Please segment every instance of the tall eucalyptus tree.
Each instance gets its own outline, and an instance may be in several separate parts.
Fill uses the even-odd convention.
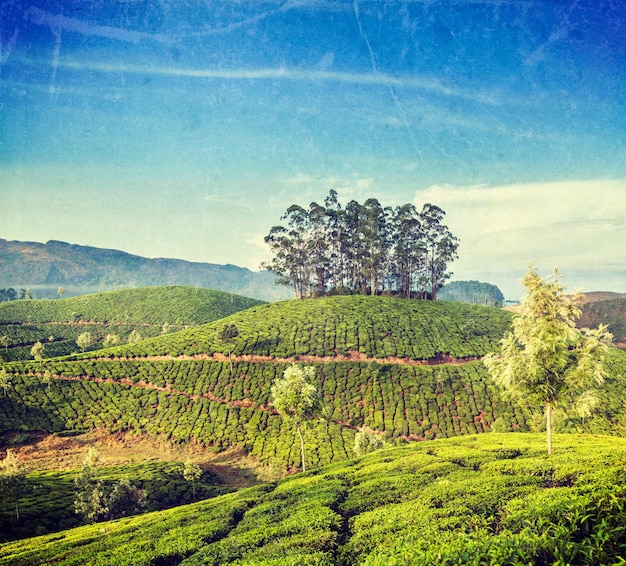
[[[452,275],[448,270],[448,264],[457,258],[458,240],[442,222],[446,212],[436,206],[428,203],[423,206],[420,217],[426,253],[425,257],[427,285],[431,300],[436,300],[437,292]]]
[[[298,298],[346,291],[374,295],[381,292],[395,292],[401,296],[436,299],[437,291],[450,276],[448,265],[457,257],[458,241],[443,223],[444,210],[427,203],[419,213],[411,203],[394,208],[383,207],[377,199],[371,197],[362,204],[353,199],[343,209],[335,191],[331,191],[323,204],[312,202],[307,210],[296,204],[290,206],[281,219],[286,221],[286,225],[273,226],[265,240],[274,254],[273,261],[261,265],[279,275],[278,284],[292,285]]]

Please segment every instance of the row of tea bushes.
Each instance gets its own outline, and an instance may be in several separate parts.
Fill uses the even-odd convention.
[[[328,419],[354,427],[365,425],[379,431],[389,438],[407,437],[431,439],[489,430],[496,417],[502,427],[528,430],[528,413],[519,406],[503,401],[490,380],[481,362],[473,362],[463,365],[421,366],[354,362],[314,363],[316,371],[315,385],[322,395]],[[15,365],[13,371],[26,375],[39,374],[46,371],[65,379],[98,380],[138,385],[133,394],[143,398],[152,389],[164,389],[192,400],[213,400],[231,408],[267,410],[271,402],[270,394],[272,382],[283,375],[288,363],[234,362],[231,376],[229,363],[206,360],[131,360],[117,361],[105,360],[47,361]]]
[[[112,349],[110,356],[132,357],[193,355],[227,351],[227,347],[216,338],[224,324],[234,323],[240,332],[231,349],[235,355],[250,354],[275,357],[348,355],[354,352],[373,358],[396,357],[421,360],[447,356],[462,358],[479,357],[493,350],[510,322],[510,314],[493,308],[435,301],[411,301],[386,297],[351,296],[280,302],[251,308],[216,322],[148,341]]]
[[[623,564],[626,558],[626,440],[617,438],[556,434],[554,455],[546,459],[544,437],[530,434],[491,434],[469,436],[378,451],[359,459],[337,463],[273,483],[153,515],[147,515],[0,546],[0,564],[23,566],[38,564],[148,565],[177,563],[183,566],[233,564],[262,564],[325,565],[342,564],[443,566],[458,564]]]
[[[207,398],[193,398],[173,392],[158,391],[145,388],[84,380],[54,381],[49,388],[36,376],[15,376],[13,388],[7,396],[0,397],[0,430],[61,432],[66,431],[83,431],[101,427],[113,433],[123,431],[164,437],[175,442],[193,441],[220,450],[235,446],[242,447],[258,457],[262,464],[276,466],[284,469],[299,462],[299,446],[295,432],[278,415],[262,410],[213,401]],[[307,449],[308,459],[313,466],[338,458],[345,458],[350,454],[355,432],[349,428],[344,432],[339,424],[316,421],[310,431]]]

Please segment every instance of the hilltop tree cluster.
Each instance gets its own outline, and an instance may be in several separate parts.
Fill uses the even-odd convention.
[[[20,289],[19,294],[15,289],[10,287],[11,288],[6,288],[0,289],[0,302],[7,302],[16,300],[21,299],[31,299],[34,297],[29,289]]]
[[[403,297],[436,299],[437,292],[451,275],[447,267],[457,256],[458,240],[443,223],[445,211],[431,204],[425,204],[420,212],[411,203],[392,208],[382,206],[376,198],[369,198],[363,205],[352,199],[344,208],[339,202],[336,191],[331,190],[323,205],[313,202],[307,209],[295,204],[290,206],[282,218],[287,224],[273,227],[265,239],[274,256],[272,261],[261,266],[279,275],[278,284],[292,285],[298,298],[336,294],[357,293],[375,295],[381,293],[396,294]]]

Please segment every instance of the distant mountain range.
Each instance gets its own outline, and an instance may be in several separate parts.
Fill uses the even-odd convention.
[[[67,296],[79,295],[96,292],[137,287],[154,286],[185,285],[225,291],[267,301],[274,301],[294,297],[288,288],[275,285],[276,275],[266,271],[258,272],[232,265],[222,265],[161,258],[151,259],[130,254],[122,251],[84,246],[52,240],[44,243],[0,240],[0,288],[28,289],[40,298],[58,297],[57,290],[62,286]]]

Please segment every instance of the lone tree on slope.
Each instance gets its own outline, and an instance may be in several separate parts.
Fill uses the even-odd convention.
[[[306,472],[305,457],[304,427],[307,421],[317,416],[321,408],[320,398],[314,385],[309,381],[315,377],[315,369],[312,365],[302,368],[292,363],[284,372],[283,377],[275,381],[271,388],[272,402],[274,406],[284,419],[295,424],[300,441],[301,449],[301,463],[302,471]]]
[[[234,341],[239,335],[239,331],[237,327],[233,322],[229,324],[225,324],[217,336],[218,340],[223,343],[227,345],[230,371],[231,375],[233,370],[232,361],[232,345]]]
[[[14,500],[15,504],[16,521],[20,522],[19,499],[26,494],[28,488],[26,475],[28,471],[26,467],[21,463],[16,455],[9,449],[6,453],[6,457],[0,464],[0,494]]]
[[[89,449],[82,463],[82,469],[75,478],[76,494],[74,505],[76,513],[82,516],[93,524],[100,516],[105,515],[108,511],[105,501],[105,496],[102,483],[98,478],[98,472],[100,464],[100,454],[96,448],[92,446]]]
[[[12,375],[7,372],[5,368],[0,368],[0,386],[3,390],[3,395],[6,396],[8,390],[12,388]]]
[[[192,484],[192,497],[195,502],[196,495],[195,482],[201,478],[202,474],[202,470],[199,465],[193,462],[189,458],[184,463],[183,471],[183,475],[184,479]]]
[[[76,343],[82,350],[83,353],[86,348],[90,347],[93,343],[93,339],[90,332],[86,331],[86,332],[80,334],[77,339]]]
[[[31,356],[37,361],[41,361],[43,358],[45,349],[43,345],[40,341],[37,341],[32,347],[30,351]]]
[[[526,293],[522,300],[520,313],[513,319],[512,330],[506,333],[501,342],[501,353],[487,355],[484,362],[493,379],[510,394],[534,404],[541,404],[545,409],[548,454],[552,454],[552,414],[556,404],[572,404],[583,398],[587,409],[591,400],[596,399],[595,392],[604,381],[603,356],[612,337],[603,324],[596,329],[577,329],[575,323],[581,312],[577,305],[581,295],[567,296],[558,279],[559,275],[556,269],[551,277],[544,281],[532,266],[522,280]]]

